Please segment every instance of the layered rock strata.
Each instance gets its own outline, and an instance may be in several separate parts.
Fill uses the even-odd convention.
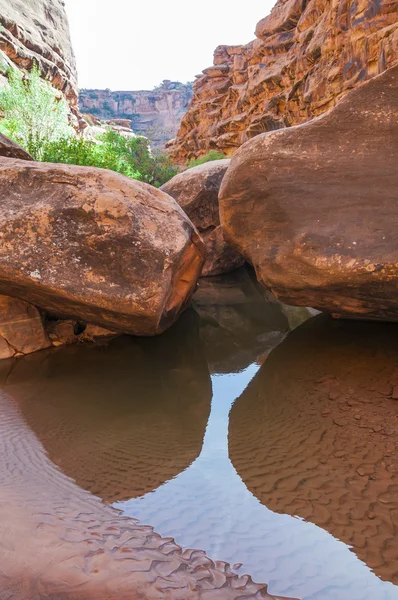
[[[177,175],[160,188],[175,199],[197,228],[206,247],[206,260],[202,272],[203,276],[215,275],[228,272],[243,265],[244,259],[225,242],[220,223],[218,200],[218,195],[222,180],[230,164],[230,160],[226,159],[206,163],[189,169]]]
[[[194,96],[187,113],[183,119],[172,152],[175,159],[184,165],[188,159],[203,155],[213,148],[230,156],[246,141],[261,133],[302,123],[327,111],[348,91],[395,64],[398,59],[398,4],[389,0],[360,0],[337,0],[330,2],[315,0],[279,0],[270,14],[257,25],[255,40],[244,46],[219,46],[214,53],[214,65],[204,71],[194,84]]]
[[[88,113],[105,120],[110,120],[114,122],[129,122],[134,132],[149,138],[153,146],[163,149],[167,141],[175,137],[182,118],[186,111],[192,96],[192,84],[184,84],[165,80],[159,87],[149,91],[120,91],[83,89],[80,93],[79,100],[80,109],[84,113]]]
[[[71,43],[68,22],[63,0],[0,0],[0,78],[10,66],[23,70],[30,70],[36,62],[44,78],[48,79],[54,87],[61,91],[68,101],[73,111],[77,113],[77,76],[75,59]]]
[[[398,320],[396,227],[398,220],[397,194],[398,180],[398,65],[367,82],[342,99],[336,107],[323,116],[303,125],[261,135],[244,145],[234,156],[221,187],[219,200],[221,221],[225,237],[255,268],[258,279],[267,286],[284,302],[295,305],[309,306],[339,315],[370,319]]]

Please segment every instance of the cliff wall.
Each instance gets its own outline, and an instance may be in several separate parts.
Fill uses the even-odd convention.
[[[302,123],[327,111],[349,90],[398,62],[398,2],[393,0],[279,0],[269,15],[257,24],[255,40],[243,46],[219,46],[214,53],[214,65],[204,71],[194,84],[192,101],[182,121],[172,152],[176,161],[183,163],[215,149],[229,156],[244,142],[260,133]]]
[[[81,112],[91,114],[103,120],[126,119],[131,120],[131,126],[134,132],[147,136],[152,142],[154,146],[164,147],[167,141],[175,137],[182,118],[192,97],[192,88],[190,84],[182,84],[178,82],[164,81],[161,86],[151,91],[122,91],[100,90],[81,90],[79,102]]]
[[[5,80],[5,74],[8,68],[13,65],[22,70],[30,70],[35,62],[43,75],[48,78],[51,83],[64,94],[75,113],[77,109],[77,76],[75,60],[70,38],[69,27],[63,0],[0,0],[0,83]]]

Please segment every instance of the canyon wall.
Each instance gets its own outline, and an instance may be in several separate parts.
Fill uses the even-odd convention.
[[[13,66],[23,70],[30,70],[36,62],[43,76],[47,78],[54,86],[64,94],[74,112],[77,113],[77,76],[75,60],[70,38],[69,27],[63,0],[0,0],[0,84],[5,82],[5,74],[9,67]]]
[[[167,141],[175,137],[182,118],[192,97],[192,85],[165,80],[160,86],[151,91],[121,91],[101,90],[81,90],[79,101],[81,113],[90,113],[103,120],[114,120],[127,119],[131,121],[131,127],[135,133],[141,134],[149,138],[155,147],[164,147]]]
[[[182,163],[205,154],[210,150],[215,149],[229,156],[246,141],[260,133],[302,123],[327,111],[348,91],[364,81],[380,73],[398,62],[398,4],[396,0],[278,0],[270,15],[257,24],[255,40],[243,46],[219,46],[214,53],[214,65],[204,71],[194,84],[193,99],[183,120],[171,151],[175,161]]]

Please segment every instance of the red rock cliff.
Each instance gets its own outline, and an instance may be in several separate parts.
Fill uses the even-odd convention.
[[[49,79],[51,83],[65,95],[72,109],[77,109],[77,77],[75,59],[70,41],[69,27],[63,0],[0,0],[0,85],[4,77],[6,70],[12,65],[18,68],[30,70],[36,61],[43,75]]]
[[[204,71],[194,84],[194,96],[187,113],[183,119],[172,152],[178,162],[184,163],[189,159],[203,155],[213,148],[230,156],[244,142],[260,133],[302,123],[327,111],[349,90],[398,62],[398,0],[278,0],[270,15],[257,24],[255,40],[244,46],[219,46],[214,53],[214,65]]]
[[[137,133],[149,137],[153,145],[161,148],[165,147],[166,142],[175,137],[182,118],[192,97],[192,85],[165,80],[160,86],[151,91],[122,91],[100,90],[81,90],[79,100],[80,108],[83,113],[90,113],[102,119],[128,119],[132,121],[131,127]]]

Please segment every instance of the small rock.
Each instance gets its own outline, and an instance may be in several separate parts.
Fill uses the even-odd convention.
[[[354,414],[354,419],[359,420],[361,419],[361,415],[360,414],[356,414],[355,416]]]
[[[388,436],[394,435],[395,431],[391,429],[385,429],[381,432],[385,435]]]

